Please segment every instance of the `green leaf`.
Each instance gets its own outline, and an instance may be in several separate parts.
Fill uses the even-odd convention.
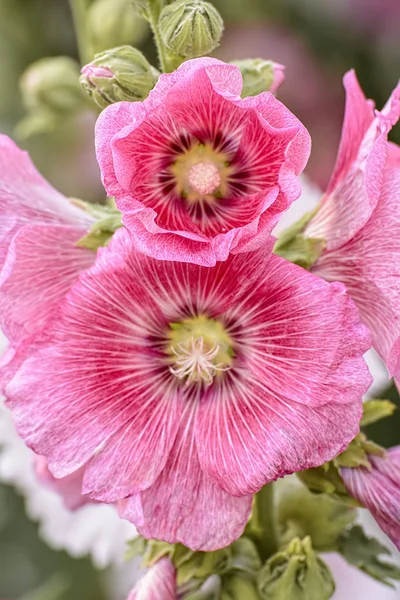
[[[367,426],[380,420],[387,417],[391,416],[397,408],[396,405],[388,400],[372,399],[365,402],[363,406],[363,416],[361,422],[361,427]]]
[[[277,509],[277,517],[281,542],[286,545],[295,537],[303,538],[307,536],[311,537],[313,548],[319,551],[329,551],[335,549],[340,534],[353,522],[357,515],[356,510],[331,496],[324,494],[313,494],[293,476],[282,480],[277,487],[278,496]]]
[[[390,580],[400,580],[400,567],[391,563],[381,560],[379,555],[390,555],[390,551],[376,539],[367,536],[360,525],[356,525],[341,535],[338,546],[338,550],[349,563],[358,568],[375,579],[389,586],[394,587]]]

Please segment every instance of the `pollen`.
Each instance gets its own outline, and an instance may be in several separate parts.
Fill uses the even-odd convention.
[[[209,195],[214,193],[219,187],[221,183],[221,176],[217,165],[210,162],[200,162],[193,165],[190,169],[188,179],[190,187],[199,194],[204,195]]]
[[[215,377],[232,367],[234,355],[232,341],[230,337],[220,322],[202,315],[197,317],[186,319],[178,323],[170,323],[169,344],[166,349],[169,357],[169,371],[179,379],[185,380],[186,384],[201,383],[207,386],[212,384]]]

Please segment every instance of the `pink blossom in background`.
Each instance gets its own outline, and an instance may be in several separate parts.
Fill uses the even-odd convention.
[[[93,268],[83,274],[59,307],[47,345],[27,360],[6,390],[19,432],[30,448],[47,459],[55,477],[65,477],[85,465],[82,493],[104,502],[119,502],[121,514],[136,524],[142,536],[183,543],[193,549],[211,550],[228,545],[241,534],[251,511],[252,495],[268,482],[283,475],[322,464],[342,451],[358,431],[362,408],[361,397],[372,381],[362,356],[369,346],[369,335],[342,283],[331,284],[272,254],[268,245],[254,252],[232,255],[212,269],[185,263],[154,260],[138,252],[128,232],[122,229],[115,234],[109,247],[101,251]]]
[[[301,188],[297,177],[305,167],[310,151],[310,136],[295,116],[269,92],[241,100],[242,78],[238,68],[210,58],[185,61],[175,72],[162,75],[144,103],[117,102],[101,112],[96,129],[97,154],[105,187],[109,195],[115,196],[117,204],[124,214],[123,221],[132,234],[139,250],[157,259],[191,262],[211,267],[228,257],[229,253],[255,249],[264,243],[281,213],[300,195]]]
[[[173,563],[167,558],[162,558],[148,570],[146,574],[140,579],[128,596],[127,600],[178,600],[178,595],[176,585],[176,572]]]
[[[400,374],[400,322],[398,316],[400,308],[400,287],[399,280],[400,258],[400,242],[398,234],[400,219],[400,188],[399,147],[387,142],[387,134],[400,116],[400,85],[396,88],[384,109],[374,113],[372,101],[366,100],[354,74],[351,70],[344,79],[347,93],[346,111],[341,143],[335,169],[319,211],[304,231],[307,236],[326,239],[326,249],[313,267],[313,272],[329,281],[340,281],[344,283],[359,309],[362,320],[372,332],[373,346],[385,362],[391,376]]]
[[[373,469],[369,470],[363,467],[341,469],[341,474],[346,487],[351,495],[369,510],[381,528],[389,537],[400,551],[400,446],[388,449],[386,458],[374,456],[368,456]]]
[[[69,510],[73,511],[91,501],[82,494],[82,489],[83,469],[80,469],[64,478],[60,479],[56,479],[51,473],[48,468],[47,461],[44,457],[35,455],[34,460],[34,465],[37,476],[41,483],[45,484],[56,492],[62,497],[65,507]]]
[[[39,340],[58,302],[65,294],[80,272],[94,263],[95,254],[89,250],[77,247],[76,242],[85,235],[94,220],[58,192],[38,173],[27,154],[20,150],[7,136],[0,136],[0,168],[2,175],[0,182],[0,326],[10,342],[10,348],[2,362],[12,372],[18,362],[18,357]]]

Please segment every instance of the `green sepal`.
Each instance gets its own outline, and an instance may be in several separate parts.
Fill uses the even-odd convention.
[[[390,580],[400,580],[400,568],[394,564],[381,560],[380,555],[391,555],[390,551],[377,540],[366,535],[361,526],[355,525],[349,530],[343,533],[339,541],[338,550],[348,562],[373,578],[388,586],[394,587]]]
[[[331,495],[335,498],[351,506],[359,507],[360,505],[356,500],[349,495],[341,477],[338,468],[333,462],[328,462],[319,467],[299,472],[296,474],[299,478],[308,488],[312,493],[319,494],[323,493]]]
[[[100,247],[107,246],[116,230],[122,227],[122,215],[120,211],[109,205],[103,205],[91,203],[79,199],[71,198],[71,202],[84,210],[97,220],[91,227],[87,234],[77,242],[76,246],[87,248],[95,252]]]
[[[128,561],[138,556],[142,556],[145,553],[147,542],[142,536],[138,535],[137,537],[127,541],[127,548],[125,552],[125,560]]]
[[[294,537],[303,538],[310,535],[313,548],[318,551],[327,552],[335,549],[340,534],[353,522],[357,515],[356,510],[331,496],[324,494],[315,495],[293,477],[283,479],[278,489],[277,517],[281,542],[285,545]]]
[[[385,450],[373,442],[369,441],[364,434],[360,433],[354,439],[348,446],[345,451],[340,454],[334,461],[335,465],[340,468],[351,468],[364,467],[370,470],[372,467],[368,457],[372,454],[373,455],[383,457],[385,456]]]
[[[182,592],[182,588],[179,592],[179,596],[183,600],[221,600],[221,583],[220,578],[216,575],[212,575],[203,583],[199,585],[187,592]]]
[[[397,408],[395,404],[388,400],[382,399],[372,399],[367,401],[363,405],[363,416],[360,423],[361,427],[364,427],[371,424],[376,422],[384,418],[389,417],[394,413]]]
[[[310,537],[302,539],[294,538],[286,548],[278,552],[269,558],[259,575],[258,587],[262,598],[266,600],[328,600],[335,591],[335,583],[328,567],[316,554],[313,550]]]
[[[161,558],[169,556],[171,559],[174,552],[174,546],[165,542],[152,540],[147,542],[146,549],[143,555],[142,564],[145,567],[150,567],[160,560]]]
[[[280,234],[274,248],[274,253],[289,261],[302,267],[308,270],[315,263],[321,254],[325,246],[325,241],[322,239],[305,237],[302,233],[308,223],[316,214],[318,209],[307,213],[299,220]]]
[[[192,579],[198,579],[204,582],[211,574],[221,574],[227,571],[230,566],[231,556],[231,552],[230,548],[226,548],[213,552],[193,552],[190,557],[181,564],[177,570],[177,585],[180,586],[186,583]],[[172,556],[172,559],[175,564],[174,556]]]

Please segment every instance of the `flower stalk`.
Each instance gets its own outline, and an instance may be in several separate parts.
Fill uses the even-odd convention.
[[[91,0],[70,0],[70,6],[73,18],[76,35],[77,43],[81,64],[87,64],[93,57],[93,53],[88,33],[87,24],[87,11]]]
[[[257,547],[261,558],[263,562],[276,553],[279,547],[276,515],[274,500],[274,484],[270,483],[265,486],[255,495],[252,514],[248,527],[249,536],[253,540]]]

